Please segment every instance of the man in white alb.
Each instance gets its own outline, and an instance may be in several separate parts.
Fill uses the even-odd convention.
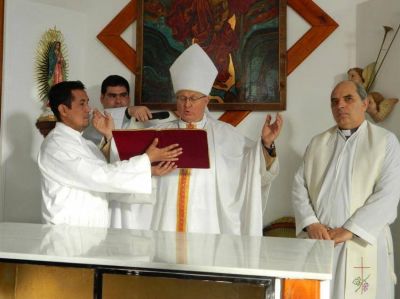
[[[176,169],[161,179],[156,178],[152,196],[156,197],[154,208],[151,227],[155,230],[186,232],[221,233],[243,235],[262,235],[263,221],[263,216],[271,182],[278,173],[278,162],[275,157],[274,140],[278,137],[282,124],[282,117],[278,114],[275,122],[271,123],[271,117],[268,116],[258,141],[252,141],[240,134],[233,126],[215,119],[206,113],[210,92],[217,74],[217,69],[206,53],[196,43],[184,51],[171,66],[170,71],[176,98],[177,110],[181,119],[158,125],[157,128],[182,128],[193,127],[207,130],[210,165],[210,169]]]
[[[331,95],[331,110],[337,125],[313,138],[306,151],[303,162],[295,177],[292,201],[295,213],[297,235],[306,234],[309,238],[331,240],[335,241],[333,283],[331,287],[331,297],[335,299],[350,299],[363,298],[386,299],[394,298],[394,288],[395,276],[393,268],[393,247],[389,226],[397,217],[397,207],[400,195],[400,185],[398,181],[400,174],[400,148],[398,140],[394,134],[365,120],[365,112],[368,106],[367,94],[362,85],[351,81],[343,81],[334,88]]]
[[[112,164],[108,164],[103,154],[95,144],[82,137],[82,131],[89,125],[89,114],[90,110],[89,101],[84,85],[79,81],[64,81],[53,86],[49,92],[49,101],[51,109],[59,121],[43,142],[38,157],[38,163],[42,178],[42,215],[44,222],[52,224],[64,224],[86,226],[108,227],[109,223],[107,192],[130,193],[139,193],[150,194],[152,189],[151,175],[160,175],[168,173],[174,169],[173,162],[168,162],[152,167],[150,162],[161,161],[175,161],[181,150],[174,145],[160,149],[156,147],[158,143],[156,139],[143,155],[133,157],[127,161],[120,161]],[[104,135],[107,147],[110,143],[113,120],[108,115],[104,116],[95,110],[93,121],[95,125]]]

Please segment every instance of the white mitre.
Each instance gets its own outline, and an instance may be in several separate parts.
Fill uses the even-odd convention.
[[[193,44],[182,53],[175,61],[170,68],[170,72],[174,91],[176,93],[182,90],[188,90],[200,92],[205,95],[209,95],[218,72],[212,61],[203,49],[197,44]]]

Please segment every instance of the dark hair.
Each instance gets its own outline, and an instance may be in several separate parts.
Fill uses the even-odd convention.
[[[368,96],[368,94],[366,90],[362,84],[354,81],[352,80],[346,80],[341,82],[351,82],[355,87],[357,93],[363,102]]]
[[[121,86],[125,87],[129,95],[130,89],[129,84],[127,80],[124,78],[118,75],[111,75],[104,79],[101,86],[101,94],[105,94],[107,89],[109,86],[113,87],[117,86]]]
[[[356,90],[361,99],[362,100],[364,101],[368,96],[368,94],[366,90],[362,84],[352,81],[356,86]]]
[[[60,114],[58,110],[58,106],[62,104],[68,106],[66,107],[71,108],[72,98],[72,90],[84,90],[85,88],[84,84],[80,81],[64,81],[59,83],[58,83],[51,87],[48,94],[49,102],[50,107],[54,115],[56,116],[57,120],[61,121]]]

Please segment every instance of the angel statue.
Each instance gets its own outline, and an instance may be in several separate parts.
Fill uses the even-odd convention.
[[[364,69],[357,67],[352,68],[347,71],[348,79],[363,85],[368,93],[369,104],[368,105],[367,112],[375,122],[380,122],[384,120],[390,114],[393,109],[395,105],[399,100],[398,98],[385,98],[380,92],[371,91],[371,89],[387,55],[400,29],[400,24],[396,30],[385,53],[382,58],[380,57],[384,46],[387,35],[389,32],[393,31],[393,28],[388,26],[383,26],[384,30],[384,35],[379,52],[375,61],[364,68]],[[377,64],[380,59],[379,65]]]
[[[364,69],[357,67],[349,69],[347,73],[349,80],[362,84],[366,89],[368,93],[368,98],[369,102],[367,112],[375,122],[380,122],[386,119],[387,117],[392,111],[395,105],[399,100],[396,98],[385,98],[381,93],[377,92],[368,92],[368,86],[371,81],[371,72],[374,63],[369,65]]]

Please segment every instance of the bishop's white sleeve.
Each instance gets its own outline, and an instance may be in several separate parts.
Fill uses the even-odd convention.
[[[148,156],[145,154],[134,157],[126,161],[121,161],[110,164],[100,158],[90,157],[77,154],[71,151],[59,150],[39,154],[38,163],[43,174],[51,181],[56,181],[63,185],[84,190],[102,192],[129,193],[151,193],[151,165]]]
[[[278,157],[270,157],[272,156],[267,157],[271,160],[268,161],[264,154],[263,150],[260,150],[259,153],[261,163],[261,170],[260,168],[261,176],[261,181],[262,187],[268,186],[268,190],[269,192],[269,187],[274,179],[278,176],[279,172],[279,164]],[[256,145],[256,150],[258,147],[263,148],[263,146],[260,140],[259,140]]]
[[[261,190],[262,206],[263,216],[266,209],[270,191],[271,186],[274,179],[278,176],[279,172],[279,162],[278,157],[270,157],[271,161],[269,166],[262,147],[261,141],[258,141],[255,148],[254,148],[256,155],[260,157],[260,169],[259,171],[261,175]],[[266,225],[263,223],[263,227]]]
[[[292,192],[292,205],[294,210],[296,226],[296,235],[298,235],[309,225],[315,223],[319,223],[318,219],[311,204],[311,201],[309,197],[304,175],[304,161],[295,175],[294,180]]]
[[[374,188],[374,192],[367,200],[364,205],[357,210],[346,222],[343,227],[349,230],[367,242],[373,244],[385,225],[392,223],[395,219],[397,215],[397,207],[400,196],[400,186],[399,182],[400,172],[400,145],[395,135],[391,133],[388,136],[388,140],[386,148],[386,155],[383,163],[381,175]]]

